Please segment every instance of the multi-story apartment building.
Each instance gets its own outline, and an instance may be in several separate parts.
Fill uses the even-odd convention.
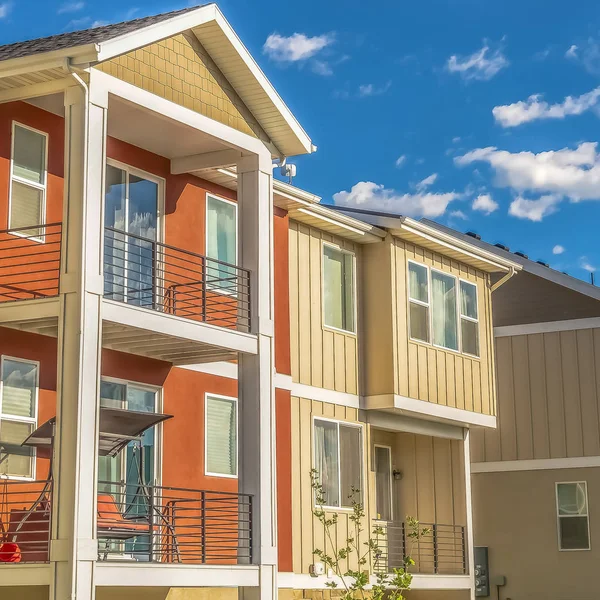
[[[355,486],[366,509],[366,527],[379,522],[387,532],[383,555],[370,560],[368,569],[390,571],[409,550],[416,560],[412,597],[469,598],[474,592],[469,446],[472,429],[496,427],[496,399],[491,296],[521,266],[513,260],[423,222],[372,214],[346,214],[321,205],[318,198],[272,178],[272,160],[312,152],[315,148],[214,4],[202,7],[0,48],[0,349],[2,374],[0,392],[0,598],[187,598],[257,596],[263,599],[307,595],[326,589],[328,574],[315,577],[313,551],[325,542],[316,524],[309,471],[317,468],[330,512],[338,512],[337,536],[342,542],[349,527],[348,493]],[[431,535],[410,550],[403,522],[407,514],[433,526]]]
[[[493,294],[493,306],[498,388],[497,429],[474,432],[472,440],[472,478],[475,544],[488,549],[491,597],[538,600],[585,599],[598,597],[593,574],[598,560],[598,498],[600,494],[600,442],[599,423],[600,389],[598,385],[600,334],[600,291],[597,287],[505,250],[475,241],[481,247],[518,262],[523,270]]]

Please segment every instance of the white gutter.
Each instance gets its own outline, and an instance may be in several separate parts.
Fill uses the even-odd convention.
[[[490,291],[493,293],[495,291],[510,279],[516,274],[516,271],[514,267],[510,267],[508,273],[503,276],[503,277],[490,287]]]

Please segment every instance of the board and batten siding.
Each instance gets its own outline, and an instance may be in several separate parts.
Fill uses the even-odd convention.
[[[600,456],[600,378],[596,375],[600,370],[600,328],[596,328],[496,338],[497,379],[498,383],[498,426],[496,430],[472,431],[472,462],[481,462]]]
[[[487,274],[389,235],[384,242],[365,247],[363,254],[363,270],[366,274],[363,289],[363,309],[365,340],[365,379],[366,395],[394,394],[488,415],[495,415],[495,383],[491,296]],[[409,259],[476,284],[478,293],[480,357],[474,357],[410,339],[408,316],[408,263]]]
[[[357,335],[333,330],[324,326],[323,319],[322,271],[323,267],[322,252],[323,242],[328,242],[355,253],[357,269],[356,284],[360,286],[360,246],[315,229],[290,220],[289,231],[290,284],[290,314],[291,368],[293,381],[304,384],[352,394],[358,394],[358,348]]]
[[[313,551],[317,549],[325,550],[325,538],[323,528],[313,514],[314,505],[310,474],[313,464],[313,418],[320,417],[353,423],[358,423],[358,409],[291,396],[292,418],[292,516],[293,548],[293,568],[295,573],[308,573],[310,565],[315,562]],[[340,547],[343,546],[353,526],[349,519],[351,511],[340,509],[338,523],[334,530]],[[363,424],[363,473],[367,474],[366,451],[368,444],[368,428]],[[368,526],[369,506],[366,502],[367,516],[364,526]],[[327,549],[329,553],[331,549],[328,544]]]

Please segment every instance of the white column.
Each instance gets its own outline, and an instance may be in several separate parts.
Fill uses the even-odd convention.
[[[57,424],[55,441],[52,539],[50,558],[53,569],[49,600],[91,600],[95,597],[94,570],[97,557],[96,520],[98,414],[101,346],[101,302],[103,291],[102,266],[102,217],[107,105],[107,99],[97,98],[92,102],[87,91],[79,84],[65,92],[65,181],[59,327],[58,352]]]
[[[474,600],[475,596],[474,573],[474,544],[473,521],[472,505],[471,472],[470,439],[470,430],[464,427],[464,461],[465,483],[466,512],[467,534],[467,561],[470,579],[470,598]]]
[[[244,158],[238,164],[238,191],[240,246],[240,264],[251,271],[251,331],[257,335],[259,351],[257,356],[240,355],[239,367],[240,429],[240,468],[239,491],[253,495],[253,562],[260,565],[260,587],[242,589],[244,599],[271,600],[277,597],[277,549],[274,368],[273,233],[272,169],[270,154],[266,153]]]

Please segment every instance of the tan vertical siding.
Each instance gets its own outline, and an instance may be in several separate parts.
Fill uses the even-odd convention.
[[[289,237],[290,251],[290,300],[292,377],[295,382],[353,394],[358,394],[358,352],[357,335],[340,332],[326,328],[323,324],[322,293],[322,242],[329,242],[355,253],[357,264],[357,284],[360,285],[360,275],[361,247],[318,230],[292,221],[290,225]]]
[[[600,455],[600,385],[595,371],[600,367],[600,329],[588,329],[496,338],[496,349],[498,376],[498,429],[473,433],[472,460],[476,462],[487,461],[561,458]]]

